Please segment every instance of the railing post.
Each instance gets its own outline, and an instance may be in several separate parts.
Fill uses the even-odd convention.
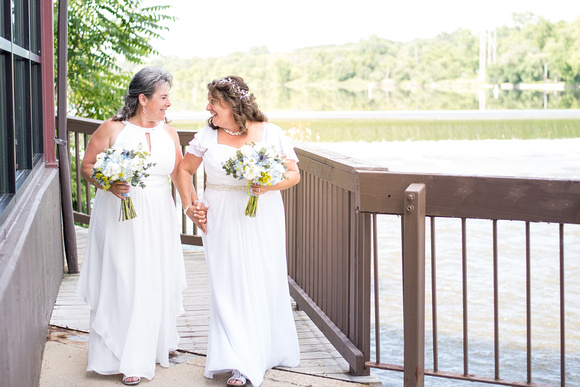
[[[404,387],[422,387],[424,383],[425,324],[425,234],[426,192],[425,185],[413,183],[407,187],[404,197],[403,234],[403,302],[404,324]]]
[[[67,59],[68,37],[68,1],[60,0],[58,8],[58,51],[57,72],[58,88],[57,101],[58,135],[57,139],[59,162],[59,174],[61,191],[62,218],[66,260],[69,274],[74,274],[79,273],[78,264],[78,257],[76,237],[74,226],[74,214],[72,206],[72,194],[69,143],[70,137],[67,128]]]

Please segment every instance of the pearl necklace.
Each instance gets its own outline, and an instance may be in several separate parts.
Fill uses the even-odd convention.
[[[228,134],[234,136],[238,136],[242,134],[240,131],[236,132],[231,131],[225,128],[221,128]]]

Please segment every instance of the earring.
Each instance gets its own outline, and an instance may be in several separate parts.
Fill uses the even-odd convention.
[[[144,105],[142,109],[142,110],[145,115],[146,111],[145,106]]]

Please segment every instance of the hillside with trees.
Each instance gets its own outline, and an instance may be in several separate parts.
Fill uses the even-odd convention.
[[[152,62],[163,66],[173,73],[176,81],[173,93],[191,96],[192,90],[203,93],[208,81],[230,74],[242,75],[254,89],[262,90],[276,86],[282,86],[292,89],[301,87],[338,88],[349,90],[366,90],[370,84],[382,88],[394,88],[433,87],[449,89],[480,87],[482,83],[478,78],[480,63],[480,36],[466,29],[461,29],[451,33],[443,33],[432,39],[421,39],[403,43],[372,36],[355,43],[299,49],[291,52],[272,54],[264,47],[256,47],[247,52],[236,52],[224,57],[183,59],[169,58],[158,59]],[[494,31],[496,36],[494,60],[487,63],[485,84],[530,84],[548,82],[561,82],[568,86],[580,84],[580,17],[571,23],[561,22],[553,23],[541,17],[530,14],[514,14],[514,27],[505,26]],[[205,99],[201,93],[199,98]]]
[[[191,59],[167,58],[147,59],[156,53],[149,40],[161,36],[166,27],[161,27],[163,20],[174,20],[165,14],[169,6],[142,7],[143,0],[133,0],[121,2],[88,0],[77,0],[69,3],[69,35],[68,64],[70,113],[79,116],[102,119],[110,117],[120,106],[126,85],[133,72],[144,63],[163,66],[174,75],[173,99],[175,111],[199,111],[205,108],[206,86],[209,81],[231,74],[240,75],[248,82],[259,97],[261,105],[266,110],[369,110],[399,109],[474,109],[478,103],[474,91],[493,85],[505,85],[516,88],[520,85],[551,83],[572,91],[557,97],[557,108],[578,108],[580,98],[580,17],[573,22],[553,22],[531,14],[513,14],[513,26],[504,26],[493,31],[493,55],[488,55],[485,77],[480,77],[480,35],[466,29],[441,34],[432,39],[420,39],[404,43],[373,36],[348,44],[305,48],[283,53],[270,53],[266,47],[255,47],[246,52],[236,52],[224,57],[197,58],[192,50]],[[529,102],[497,99],[497,107],[514,109],[541,105],[543,96],[525,95]],[[469,98],[458,96],[459,92],[466,92]]]

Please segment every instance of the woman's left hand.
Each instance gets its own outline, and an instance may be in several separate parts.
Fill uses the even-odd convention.
[[[251,187],[251,191],[254,195],[258,196],[267,192],[272,188],[269,186],[256,185],[252,185]]]

